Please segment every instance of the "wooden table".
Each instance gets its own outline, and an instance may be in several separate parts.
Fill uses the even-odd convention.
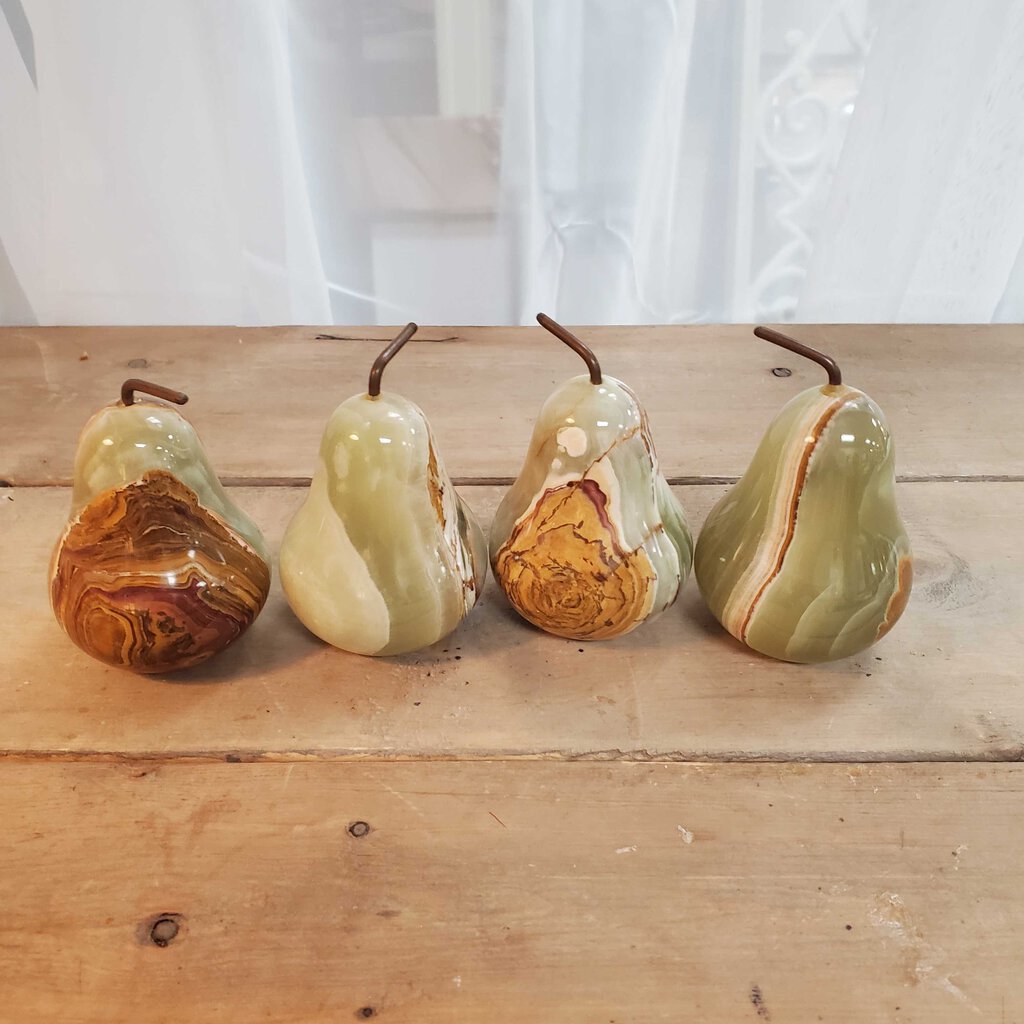
[[[0,644],[5,654],[0,700],[3,858],[0,874],[0,1018],[4,1021],[226,1021],[581,1022],[1024,1022],[1024,995],[1015,980],[1024,958],[1024,705],[1022,671],[1024,451],[1018,382],[1020,327],[794,327],[793,333],[835,353],[849,382],[871,393],[887,412],[898,444],[899,498],[916,553],[916,580],[909,611],[892,635],[861,657],[814,668],[770,662],[737,645],[710,619],[691,580],[675,608],[619,641],[584,646],[539,633],[515,617],[491,581],[480,608],[449,640],[416,655],[373,661],[326,648],[296,623],[277,588],[248,637],[211,664],[169,679],[140,678],[90,661],[60,633],[47,604],[47,558],[67,513],[75,436],[87,417],[133,375],[184,388],[215,465],[275,548],[309,478],[324,421],[338,401],[359,390],[387,328],[7,329],[1,332]],[[768,421],[785,400],[819,379],[821,370],[753,339],[746,327],[599,328],[588,332],[607,372],[632,384],[649,411],[663,466],[695,527],[744,466]],[[387,386],[422,404],[461,493],[486,521],[525,453],[532,419],[548,391],[581,366],[539,329],[425,328],[388,371]]]

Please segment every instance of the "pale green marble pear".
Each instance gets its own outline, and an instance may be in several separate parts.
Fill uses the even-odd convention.
[[[691,568],[693,544],[683,511],[660,472],[646,416],[633,392],[622,382],[602,374],[594,354],[577,338],[542,314],[538,321],[580,354],[588,364],[591,375],[575,377],[556,389],[542,407],[521,472],[499,506],[489,535],[492,570],[513,607],[528,621],[553,634],[578,640],[599,640],[626,634],[673,603]]]
[[[327,424],[309,494],[287,528],[280,553],[280,574],[289,605],[309,630],[333,646],[363,655],[390,655],[408,652],[433,644],[454,630],[472,609],[481,594],[486,572],[486,544],[480,527],[455,490],[438,455],[425,416],[415,404],[398,395],[379,392],[382,369],[417,329],[412,323],[377,357],[367,393],[350,397],[335,410]]]
[[[829,372],[830,384],[806,390],[787,403],[767,430],[746,473],[710,513],[699,536],[695,556],[695,578],[712,613],[731,634],[755,650],[779,660],[808,663],[844,658],[867,648],[891,629],[907,605],[912,581],[912,559],[908,537],[896,509],[893,443],[882,411],[866,394],[843,384],[835,361],[774,331],[758,327],[757,335],[821,363]]]

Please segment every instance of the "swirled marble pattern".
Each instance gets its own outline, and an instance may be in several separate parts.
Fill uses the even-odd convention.
[[[425,417],[416,405],[397,395],[386,393],[376,397],[357,395],[338,406],[326,427],[309,494],[287,528],[280,554],[281,580],[293,611],[309,630],[333,646],[367,656],[405,653],[432,644],[454,630],[475,605],[485,581],[486,544],[476,520],[456,492],[439,458]]]
[[[733,636],[769,657],[796,662],[818,662],[846,657],[866,648],[891,629],[907,604],[912,581],[910,544],[896,508],[893,442],[882,412],[867,395],[843,384],[807,389],[790,402],[770,426],[744,476],[710,513],[697,543],[694,575],[712,612]]]
[[[556,390],[541,409],[522,471],[498,509],[491,532],[490,549],[493,571],[510,602],[525,619],[553,634],[579,640],[598,640],[624,635],[674,602],[692,562],[692,542],[683,511],[660,474],[647,420],[635,396],[624,384],[606,375],[601,386],[580,375]]]
[[[128,407],[116,402],[98,411],[83,428],[76,453],[72,499],[72,516],[104,491],[139,480],[149,470],[163,470],[171,474],[196,495],[200,505],[225,522],[270,565],[269,551],[258,527],[230,498],[217,477],[195,428],[174,407],[143,400]]]
[[[142,479],[104,492],[82,509],[69,524],[55,550],[51,580],[51,599],[55,614],[72,640],[82,649],[105,663],[145,673],[167,672],[200,664],[239,637],[255,619],[267,598],[271,570],[258,553],[217,516],[200,506],[195,493],[165,470],[144,472]]]
[[[89,654],[109,664],[142,672],[167,672],[197,665],[229,645],[253,622],[266,600],[270,582],[270,558],[259,529],[227,496],[211,466],[192,425],[173,408],[143,400],[127,407],[118,403],[101,409],[84,427],[76,454],[71,518],[56,546],[51,564],[50,599],[58,621],[75,643]]]

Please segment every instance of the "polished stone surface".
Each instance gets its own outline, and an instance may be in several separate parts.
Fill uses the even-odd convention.
[[[896,505],[893,443],[882,412],[868,396],[843,384],[807,389],[786,405],[770,426],[744,476],[709,514],[697,544],[694,575],[712,612],[733,636],[770,657],[796,662],[820,662],[846,657],[865,649],[890,630],[907,605],[912,581],[911,548]]]
[[[71,517],[55,549],[51,565],[50,594],[55,616],[73,641],[87,653],[109,664],[147,673],[175,671],[202,663],[238,638],[256,618],[270,592],[270,560],[258,528],[225,494],[191,425],[177,411],[156,403],[140,402],[127,407],[118,404],[99,411],[84,428],[77,453]]]
[[[674,602],[692,561],[692,542],[683,511],[660,474],[647,420],[634,394],[624,384],[606,375],[599,386],[583,375],[568,381],[552,394],[540,412],[522,470],[497,511],[489,539],[493,571],[513,606],[524,618],[550,633],[580,640],[606,639],[627,633]]]
[[[361,655],[400,654],[430,645],[450,633],[470,613],[482,590],[486,572],[486,548],[483,535],[471,512],[457,494],[438,455],[426,419],[417,405],[395,394],[356,395],[340,405],[327,423],[309,494],[286,531],[280,554],[281,580],[294,613],[317,636],[335,646]]]

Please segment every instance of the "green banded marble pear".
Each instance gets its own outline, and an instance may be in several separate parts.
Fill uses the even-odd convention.
[[[486,540],[472,513],[456,492],[440,458],[424,413],[413,403],[397,394],[380,392],[383,369],[416,331],[416,324],[409,324],[380,354],[372,367],[367,393],[356,395],[339,404],[326,425],[309,493],[286,530],[280,554],[280,573],[286,597],[296,615],[310,631],[334,647],[364,655],[395,655],[431,645],[453,631],[474,607],[483,587],[486,570]]]
[[[865,393],[844,384],[835,360],[771,329],[756,328],[755,335],[816,361],[828,371],[829,384],[807,389],[791,400],[771,423],[744,475],[711,511],[700,534],[695,555],[695,577],[710,610],[729,633],[753,649],[780,660],[807,664],[844,658],[862,651],[889,632],[906,607],[912,583],[912,559],[909,541],[897,509],[893,442],[883,412]]]
[[[492,570],[513,607],[528,621],[549,633],[577,640],[600,640],[626,634],[673,603],[690,571],[693,545],[683,511],[661,474],[646,415],[634,393],[622,382],[603,374],[595,356],[583,342],[542,313],[539,323],[580,355],[588,365],[589,375],[574,377],[555,390],[542,407],[522,469],[497,510],[489,536]]]

